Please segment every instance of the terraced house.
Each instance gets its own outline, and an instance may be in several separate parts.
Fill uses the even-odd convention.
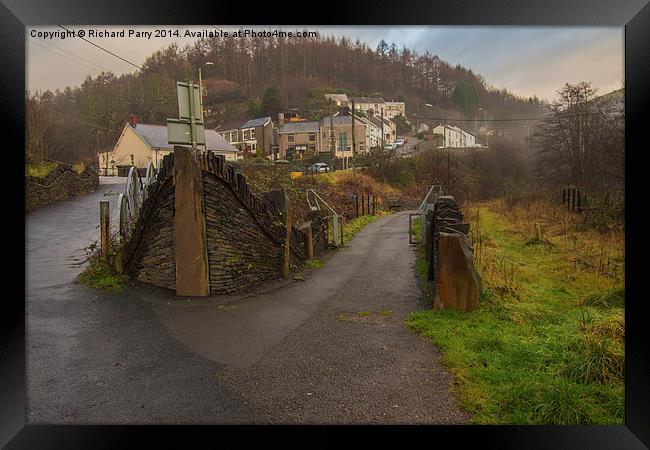
[[[258,147],[261,151],[263,157],[271,158],[274,144],[274,126],[271,117],[254,118],[244,122],[240,120],[226,122],[214,129],[226,140],[238,149],[243,152],[245,156],[252,156],[256,155]]]
[[[314,121],[290,122],[285,122],[282,113],[278,118],[278,129],[277,136],[280,159],[297,159],[316,154],[322,151],[322,143],[319,138],[320,132],[320,121]]]

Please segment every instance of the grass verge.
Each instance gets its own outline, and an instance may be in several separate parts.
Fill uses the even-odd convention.
[[[124,283],[126,280],[126,276],[121,274],[117,274],[109,265],[97,258],[93,258],[84,271],[78,276],[77,281],[82,284],[89,286],[89,287],[113,293],[121,293],[124,288]]]
[[[618,281],[575,266],[570,257],[572,246],[563,244],[560,239],[548,238],[553,245],[530,246],[530,236],[513,226],[512,222],[491,210],[487,205],[480,208],[482,240],[481,262],[478,266],[485,285],[477,309],[467,313],[450,310],[437,311],[427,310],[412,314],[406,321],[411,328],[436,344],[443,354],[442,361],[456,375],[458,396],[462,404],[472,415],[472,422],[479,424],[624,424],[623,343],[624,333],[623,310],[624,288]],[[427,263],[419,249],[416,267],[422,279],[425,294],[430,296],[431,288],[426,281]]]

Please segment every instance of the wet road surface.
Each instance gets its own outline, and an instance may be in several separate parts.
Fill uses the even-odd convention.
[[[414,268],[415,256],[407,238],[408,213],[400,213],[380,219],[363,229],[348,246],[329,255],[324,266],[305,274],[305,281],[278,280],[258,287],[243,295],[190,299],[180,298],[168,290],[133,283],[122,295],[103,293],[72,283],[82,269],[77,260],[81,244],[97,238],[98,203],[107,191],[122,192],[123,186],[100,186],[100,191],[26,215],[27,237],[27,418],[30,423],[461,423],[468,421],[450,391],[454,379],[440,364],[437,349],[407,329],[403,321],[408,313],[423,308]]]

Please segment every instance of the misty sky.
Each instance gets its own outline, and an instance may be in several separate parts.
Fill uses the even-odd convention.
[[[309,26],[305,28],[326,35],[345,36],[353,40],[360,39],[374,49],[380,39],[423,53],[427,50],[453,65],[460,64],[482,75],[488,84],[525,96],[535,96],[552,101],[556,91],[566,82],[591,81],[601,94],[622,87],[624,76],[624,27],[538,27],[438,26],[359,26],[349,27]],[[135,71],[134,67],[78,38],[45,40],[31,35],[31,30],[56,31],[57,27],[27,27],[27,89],[61,89],[67,86],[79,86],[88,75],[95,76],[104,69],[119,74]],[[90,38],[86,33],[86,38],[122,57],[139,65],[153,52],[175,42],[182,46],[193,42],[197,38]],[[151,31],[157,28],[171,29],[168,27],[134,26],[87,27],[69,26],[70,31],[82,29]],[[209,26],[171,27],[181,31],[216,30]],[[250,27],[243,28],[271,30],[275,29],[302,30],[306,27]],[[216,26],[224,31],[235,28]]]

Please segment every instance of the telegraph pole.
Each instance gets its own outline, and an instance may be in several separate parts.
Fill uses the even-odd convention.
[[[333,114],[331,106],[331,99],[328,99],[328,105],[330,124],[330,147],[332,158],[333,169],[335,170],[336,160],[335,141],[333,127],[333,119],[332,114]]]
[[[356,167],[355,162],[356,144],[355,121],[355,104],[353,98],[352,101],[352,116],[351,114],[352,120],[352,160],[353,178],[356,182]]]
[[[383,111],[383,107],[380,109],[381,113],[381,124],[382,142],[382,154],[384,153],[385,149],[385,139],[384,128]]]

